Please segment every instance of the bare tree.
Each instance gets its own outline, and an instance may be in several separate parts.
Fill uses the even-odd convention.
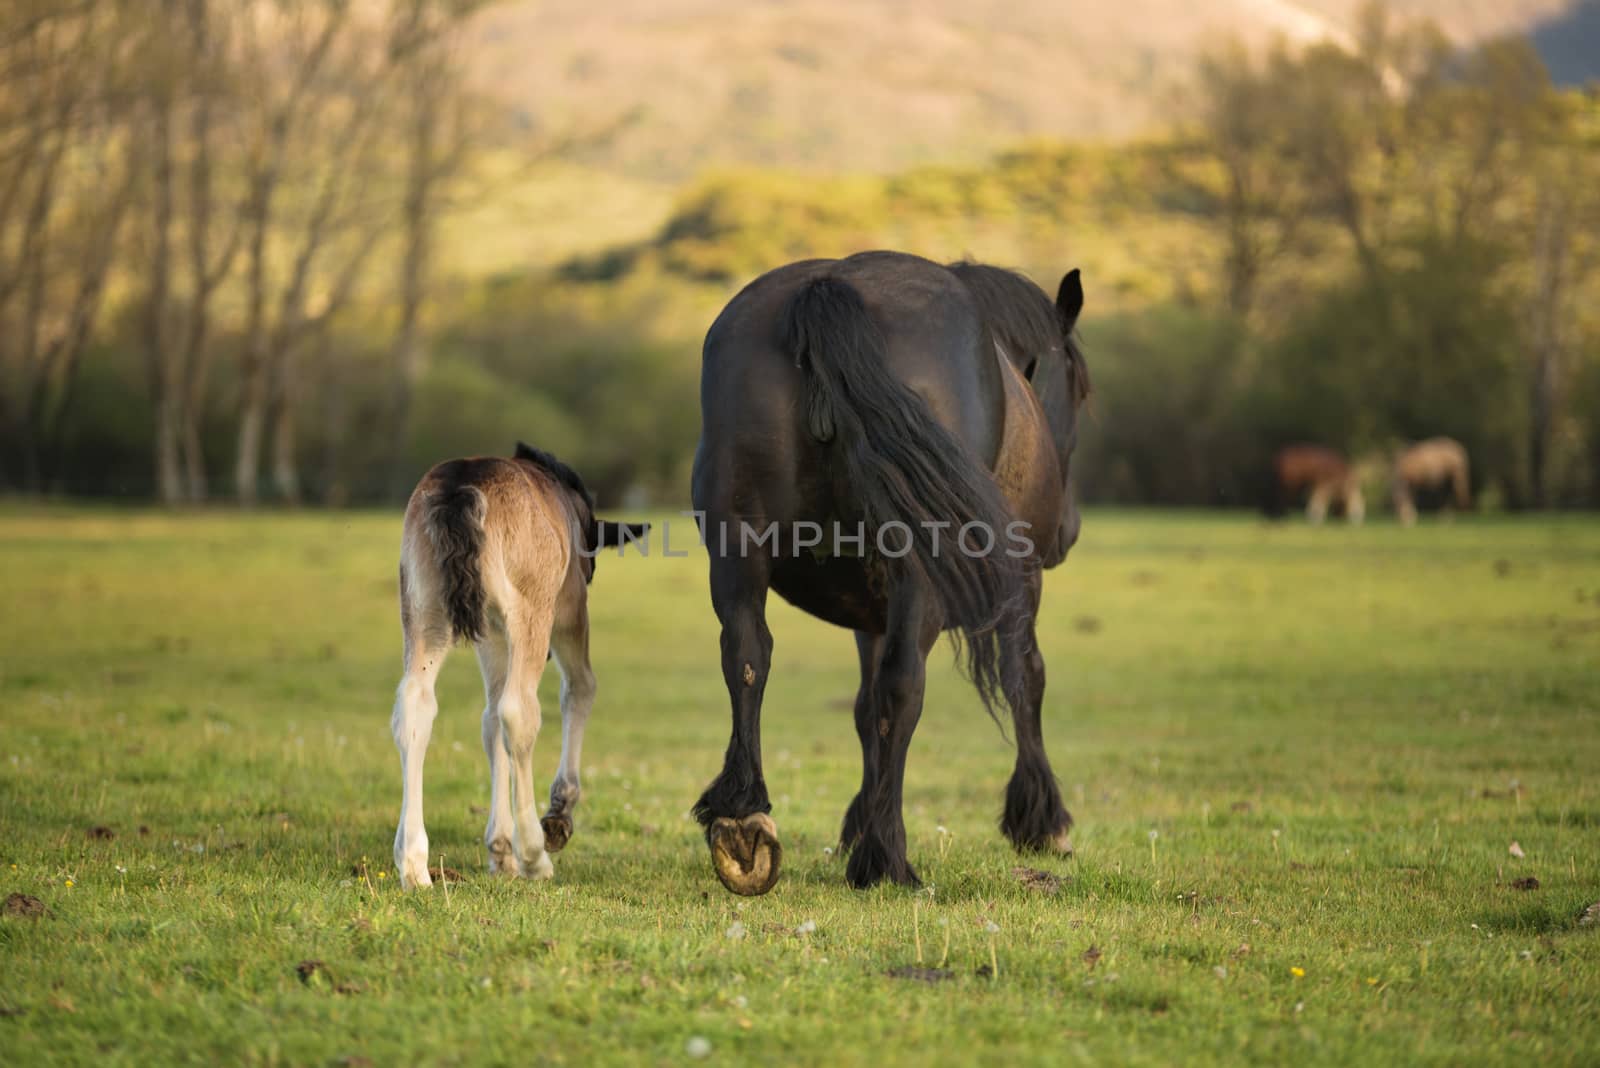
[[[1596,145],[1584,145],[1570,109],[1555,113],[1534,173],[1537,183],[1527,228],[1531,266],[1525,303],[1525,330],[1529,345],[1528,360],[1528,488],[1535,508],[1550,504],[1552,445],[1574,362],[1580,311],[1578,301],[1600,265],[1600,168],[1596,164]]]
[[[60,427],[70,406],[81,357],[99,313],[122,226],[132,195],[138,141],[129,137],[124,112],[129,41],[134,35],[123,8],[110,0],[86,0],[68,7],[35,0],[20,1],[8,14],[0,55],[7,91],[0,95],[0,365],[12,385],[6,389],[10,419],[17,433],[21,484],[37,492],[46,482],[44,443],[60,441]]]
[[[272,347],[275,330],[269,319],[272,284],[268,253],[291,140],[308,120],[308,112],[325,104],[325,94],[318,92],[318,79],[349,20],[349,6],[339,0],[308,0],[279,9],[276,5],[253,4],[243,37],[246,47],[240,61],[245,74],[245,92],[255,107],[251,119],[254,129],[247,162],[247,194],[242,218],[246,260],[245,302],[246,310],[235,462],[235,489],[241,504],[256,504],[263,442],[269,408]],[[286,64],[289,74],[284,78],[279,69]]]
[[[219,135],[218,111],[235,111],[237,106],[226,77],[230,23],[225,10],[214,12],[212,0],[186,0],[187,38],[191,84],[188,131],[190,157],[188,171],[186,225],[190,292],[178,366],[181,378],[181,450],[183,458],[185,496],[195,504],[206,500],[208,489],[201,428],[205,412],[211,364],[211,303],[220,285],[225,281],[237,256],[243,225],[242,212],[232,212],[220,241],[215,226],[217,181],[213,162]]]
[[[478,4],[464,0],[404,0],[397,8],[390,49],[403,94],[406,154],[399,287],[399,322],[393,348],[389,498],[398,499],[405,493],[413,474],[407,469],[414,391],[424,369],[422,330],[423,307],[429,284],[434,233],[447,184],[457,174],[469,143],[463,85],[452,53],[461,24]]]
[[[1202,58],[1198,74],[1199,116],[1205,142],[1220,164],[1222,183],[1218,198],[1224,224],[1226,297],[1231,312],[1244,319],[1251,313],[1264,272],[1294,244],[1304,211],[1296,178],[1285,160],[1285,122],[1271,73],[1285,65],[1281,48],[1264,68],[1258,66],[1238,41],[1225,48]]]

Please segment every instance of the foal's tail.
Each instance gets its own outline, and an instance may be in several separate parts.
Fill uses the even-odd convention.
[[[785,316],[785,346],[806,375],[806,418],[811,435],[821,442],[837,441],[837,456],[874,546],[881,539],[890,548],[908,547],[899,557],[879,556],[891,578],[920,576],[932,588],[943,610],[945,626],[954,629],[965,646],[965,667],[992,718],[1002,699],[1015,712],[1024,707],[1024,665],[1029,652],[1028,564],[1008,552],[1011,517],[995,479],[952,433],[935,420],[922,398],[888,372],[884,339],[857,291],[843,280],[821,277],[809,283],[794,295]],[[967,524],[977,524],[977,548],[988,542],[989,551],[968,555],[957,540]]]
[[[443,597],[454,638],[474,642],[482,636],[485,604],[480,561],[482,550],[487,501],[482,491],[474,485],[456,483],[440,490],[427,501],[424,514],[424,525],[443,588]]]

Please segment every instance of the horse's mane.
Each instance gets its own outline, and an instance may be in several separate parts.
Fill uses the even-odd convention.
[[[588,506],[591,513],[594,509],[594,498],[576,471],[549,453],[519,441],[516,445],[514,458],[532,463],[578,495]]]
[[[1068,368],[1069,388],[1074,405],[1081,403],[1091,391],[1086,361],[1075,331],[1069,331],[1052,299],[1033,282],[1019,273],[1005,268],[968,261],[960,261],[947,265],[972,295],[991,331],[1004,348],[1013,353],[1037,353],[1054,349],[1063,352]]]

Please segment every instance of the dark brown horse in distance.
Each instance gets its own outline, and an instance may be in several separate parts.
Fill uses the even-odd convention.
[[[861,679],[854,718],[864,760],[861,787],[842,820],[840,839],[850,885],[917,882],[907,855],[901,793],[907,752],[923,706],[926,658],[942,632],[954,631],[966,648],[965,665],[987,708],[1009,712],[1017,746],[1016,766],[1006,791],[1000,828],[1019,849],[1067,850],[1070,823],[1041,739],[1045,667],[1034,634],[1043,569],[1060,564],[1077,537],[1079,520],[1067,483],[1079,408],[1089,389],[1086,366],[1072,334],[1083,300],[1077,271],[1063,278],[1055,301],[1019,274],[978,264],[941,265],[908,254],[876,252],[786,265],[753,281],[723,310],[705,339],[701,391],[703,430],[693,470],[693,499],[710,553],[710,593],[721,629],[722,666],[732,710],[732,733],[723,768],[696,804],[720,879],[737,894],[764,894],[778,879],[781,852],[762,769],[759,721],[774,648],[764,613],[769,589],[804,611],[855,632]]]
[[[1274,514],[1283,514],[1289,506],[1304,497],[1307,519],[1314,524],[1322,524],[1333,502],[1341,503],[1348,523],[1359,524],[1364,520],[1365,506],[1359,474],[1338,451],[1318,445],[1298,444],[1282,448],[1273,460],[1274,504],[1270,511]]]

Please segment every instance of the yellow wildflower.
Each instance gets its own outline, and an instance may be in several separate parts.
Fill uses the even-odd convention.
[[[1307,974],[1302,967],[1296,966],[1292,966],[1290,970],[1292,975],[1297,979],[1302,978]]]

